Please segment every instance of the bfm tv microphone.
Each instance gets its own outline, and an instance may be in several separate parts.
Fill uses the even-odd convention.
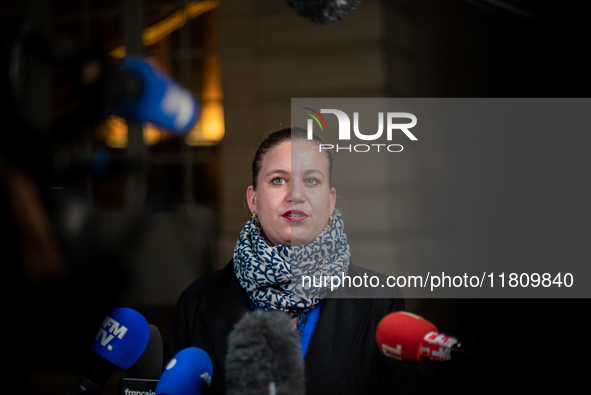
[[[148,394],[155,393],[156,387],[162,371],[163,349],[163,344],[161,335],[159,329],[153,325],[149,325],[150,331],[150,335],[147,346],[142,354],[135,364],[127,370],[127,377],[120,379],[119,386],[119,395],[139,394],[141,393]]]
[[[109,95],[112,99],[112,112],[139,123],[148,122],[161,126],[176,134],[184,134],[190,131],[198,116],[198,106],[196,100],[190,92],[163,72],[149,63],[143,58],[135,56],[122,57],[119,70],[114,73],[108,85]]]
[[[297,331],[293,329],[292,320],[287,313],[279,311],[271,311],[267,312],[260,308],[245,314],[235,326],[228,338],[228,352],[226,358],[226,395],[263,394],[303,395],[305,391],[305,371],[299,336]]]
[[[211,382],[213,367],[212,362],[208,354],[200,348],[194,347],[190,347],[184,349],[177,353],[173,359],[168,363],[156,387],[156,394],[161,395],[198,395],[206,393]]]
[[[105,316],[91,345],[91,349],[100,357],[91,372],[85,376],[77,389],[69,394],[74,395],[82,394],[89,395],[100,394],[107,381],[117,367],[127,370],[140,358],[146,347],[150,334],[149,324],[141,314],[129,308],[122,307],[112,310]]]
[[[461,357],[474,356],[473,352],[462,347],[456,338],[439,332],[432,323],[417,315],[407,312],[395,312],[389,314],[382,319],[376,328],[376,341],[379,348],[386,356],[405,361],[418,362],[422,363],[425,359],[441,361],[452,360],[452,355]]]

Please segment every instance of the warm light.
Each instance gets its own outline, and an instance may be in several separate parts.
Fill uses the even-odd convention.
[[[152,45],[186,24],[186,22],[210,10],[219,6],[219,0],[206,0],[204,1],[193,1],[188,4],[182,9],[174,13],[170,16],[155,24],[143,30],[142,35],[143,44],[146,46]],[[125,46],[120,46],[108,54],[114,58],[120,58],[126,55],[126,50]]]
[[[165,132],[160,129],[154,125],[150,123],[145,123],[143,126],[143,140],[146,145],[151,146],[157,144],[165,136]]]
[[[203,84],[202,99],[201,104],[202,106],[200,118],[193,129],[187,136],[185,140],[188,145],[196,146],[213,145],[220,141],[224,136],[225,132],[224,113],[222,102],[223,98],[221,76],[221,62],[219,54],[210,54],[204,59]]]
[[[114,116],[110,116],[97,130],[97,136],[100,140],[105,141],[106,145],[113,148],[127,148],[128,132],[127,124],[124,118]],[[143,136],[143,140],[146,145],[151,146],[156,144],[170,135],[151,123],[144,123],[142,128]]]
[[[225,130],[223,106],[219,101],[215,101],[211,102],[205,102],[199,120],[189,134],[187,135],[185,140],[188,145],[195,146],[213,145],[221,140],[224,136]]]
[[[117,59],[120,58],[124,57],[126,54],[126,47],[124,46],[119,46],[114,50],[109,53],[110,56]]]
[[[116,116],[110,116],[106,121],[101,124],[97,130],[97,137],[101,140],[105,141],[106,145],[113,148],[125,148],[127,145],[127,125],[124,119]]]

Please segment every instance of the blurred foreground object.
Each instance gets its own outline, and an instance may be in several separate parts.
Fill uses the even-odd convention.
[[[298,15],[308,19],[317,24],[329,24],[334,23],[342,19],[347,15],[349,11],[359,6],[360,0],[287,0],[288,5],[292,8],[295,9]]]

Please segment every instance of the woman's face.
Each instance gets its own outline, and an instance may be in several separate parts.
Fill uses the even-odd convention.
[[[256,191],[251,185],[247,190],[247,200],[251,212],[256,213],[266,237],[273,246],[279,244],[290,246],[309,244],[318,236],[327,224],[328,218],[334,211],[336,196],[336,190],[330,187],[328,161],[325,154],[319,151],[317,145],[307,141],[287,141],[268,151],[263,158]]]

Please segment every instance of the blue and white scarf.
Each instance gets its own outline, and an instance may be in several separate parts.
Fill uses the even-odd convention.
[[[331,227],[323,230],[317,238],[310,244],[292,247],[281,245],[269,246],[262,237],[255,219],[249,219],[240,234],[233,254],[234,272],[242,287],[254,304],[266,310],[279,310],[291,312],[311,310],[322,300],[330,288],[330,281],[320,284],[325,277],[346,275],[351,255],[345,234],[343,230],[344,225],[342,217],[335,213]],[[302,276],[309,276],[313,279],[302,284]]]

